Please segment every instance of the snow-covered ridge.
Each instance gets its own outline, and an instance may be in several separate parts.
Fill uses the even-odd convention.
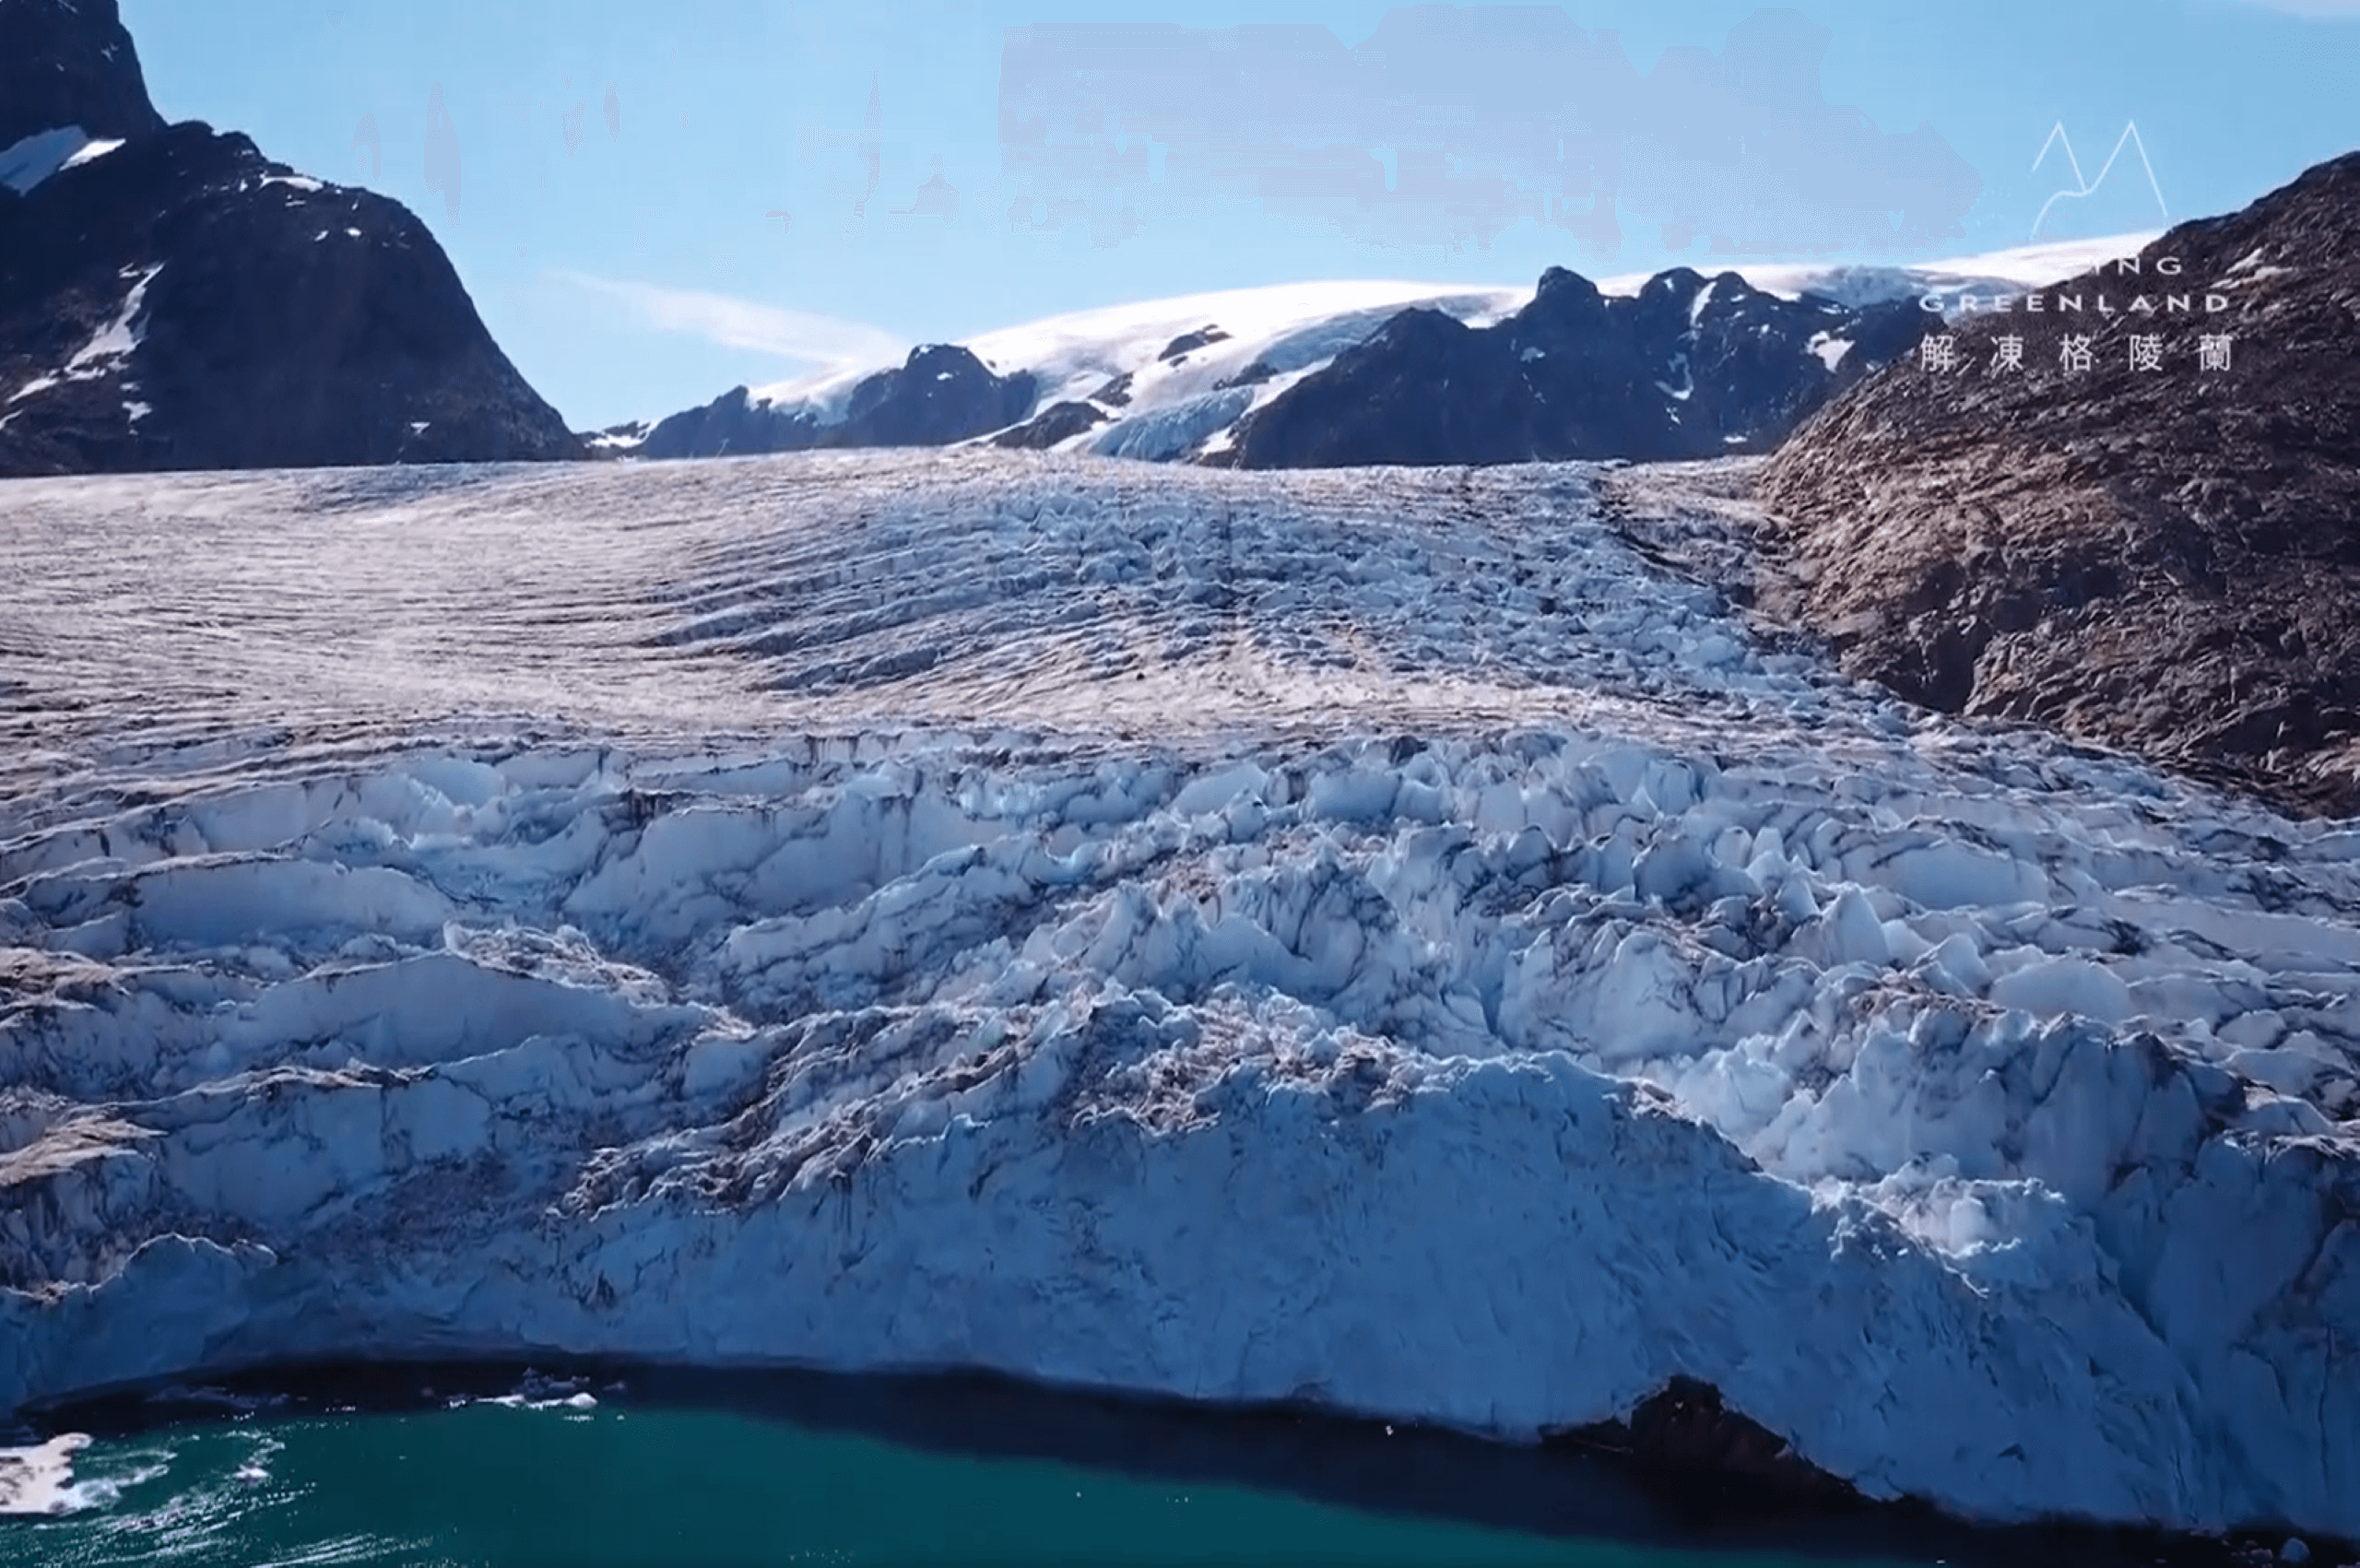
[[[1921,717],[1758,635],[1711,590],[1647,564],[1586,468],[1255,475],[937,453],[671,466],[19,483],[0,644],[47,649],[0,693],[0,1402],[269,1354],[552,1350],[859,1367],[955,1363],[1213,1399],[1307,1397],[1516,1437],[1623,1412],[1674,1374],[1702,1378],[1837,1475],[1994,1518],[2055,1511],[2198,1527],[2257,1520],[2360,1535],[2360,831],[2284,819],[2035,736]],[[1730,548],[1729,507],[1700,498],[1646,539],[1657,556]]]
[[[2083,240],[2054,242],[1947,260],[1911,264],[1744,264],[1730,267],[1754,288],[1792,300],[1807,292],[1853,307],[1908,298],[1937,298],[1953,311],[1959,295],[2016,291],[2066,279],[2114,260],[2134,256],[2161,235],[2159,230]],[[1635,294],[1649,279],[1636,273],[1600,281],[1601,293]],[[1709,262],[1696,268],[1710,275],[1723,269]]]
[[[1076,312],[984,334],[963,344],[999,374],[1029,369],[1041,383],[1044,402],[1085,395],[1115,374],[1145,371],[1173,341],[1210,324],[1219,327],[1228,340],[1198,351],[1243,369],[1252,352],[1280,338],[1342,318],[1452,300],[1479,323],[1513,311],[1531,297],[1531,289],[1460,287],[1405,281],[1342,281],[1281,285],[1212,292]],[[830,409],[861,377],[886,366],[879,364],[752,388],[753,398],[780,404],[808,401],[816,409]]]
[[[1287,285],[1209,293],[1075,312],[983,335],[962,345],[1001,376],[1030,371],[1037,387],[1036,409],[1065,402],[1091,402],[1106,422],[1059,445],[1104,454],[1164,458],[1189,450],[1377,330],[1398,312],[1416,305],[1443,310],[1476,325],[1487,324],[1527,302],[1532,289],[1457,287],[1398,281],[1351,281]],[[871,365],[749,389],[749,405],[807,414],[823,424],[841,421],[855,386],[885,365]]]
[[[1315,282],[1221,291],[1079,312],[984,334],[963,343],[996,373],[1032,372],[1042,409],[1059,402],[1092,402],[1106,421],[1064,440],[1058,448],[1115,455],[1170,457],[1210,441],[1217,450],[1239,419],[1373,334],[1398,312],[1416,306],[1441,310],[1478,327],[1490,324],[1529,303],[1535,289],[1529,285],[1471,287],[1396,280]],[[1811,292],[1852,307],[1929,295],[1953,303],[1965,294],[1989,295],[2067,277],[2113,256],[2134,254],[2154,234],[2045,244],[1946,261],[1912,265],[1740,264],[1728,266],[1754,287],[1790,300]],[[837,423],[860,380],[891,366],[881,361],[749,388],[748,405]],[[1604,294],[1635,296],[1650,277],[1634,273],[1599,281]],[[1166,350],[1194,334],[1211,339],[1169,358]],[[1699,270],[1717,275],[1724,264],[1709,260]],[[1693,306],[1701,315],[1709,289]]]

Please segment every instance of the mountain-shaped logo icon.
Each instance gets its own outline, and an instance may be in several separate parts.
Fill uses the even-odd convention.
[[[2061,119],[2056,124],[2034,162],[2032,169],[2036,173],[2053,147],[2061,145],[2075,184],[2072,188],[2059,188],[2044,204],[2032,227],[2032,240],[2037,242],[2043,223],[2059,201],[2087,197],[2101,187],[2127,146],[2135,151],[2154,196],[2160,213],[2167,221],[2169,214],[2134,121],[2128,121],[2094,182],[2084,177]]]

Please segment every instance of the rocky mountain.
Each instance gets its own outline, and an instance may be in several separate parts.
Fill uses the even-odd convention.
[[[1035,401],[1034,379],[1028,371],[998,376],[964,347],[931,344],[913,350],[903,367],[873,373],[853,384],[841,401],[772,402],[741,385],[701,407],[676,414],[656,423],[638,447],[641,454],[650,457],[697,457],[807,450],[818,447],[885,447],[944,445],[1000,430],[1026,418]]]
[[[1891,366],[1822,409],[1766,464],[1759,485],[1783,553],[1766,595],[1824,627],[1848,668],[1940,710],[2045,722],[2205,776],[2252,786],[2297,809],[2360,813],[2360,152],[2315,168],[2237,214],[2183,224],[2124,259],[1961,319],[1941,352]]]
[[[634,440],[629,430],[608,431],[604,450],[618,455],[703,455],[869,443],[868,425],[853,410],[874,402],[903,404],[927,389],[930,412],[893,421],[928,444],[963,442],[1166,460],[1186,458],[1216,440],[1251,406],[1370,335],[1407,303],[1432,302],[1445,309],[1497,313],[1522,301],[1518,291],[1450,292],[1415,285],[1330,282],[1224,291],[1079,312],[982,334],[953,348],[921,349],[930,368],[912,378],[909,366],[862,366],[763,386],[734,388],[708,405],[656,421],[665,433]]]
[[[1755,288],[1733,271],[1708,279],[1685,266],[1655,276],[1633,297],[1610,296],[1584,277],[1552,267],[1525,308],[1493,325],[1475,328],[1434,310],[1410,310],[1244,419],[1221,462],[1245,467],[1487,464],[1579,458],[1676,459],[1767,450],[1831,394],[1914,345],[1935,318],[1912,301],[1886,301],[1857,308],[1809,293],[1788,300]]]
[[[77,126],[86,138],[124,140],[161,131],[165,123],[150,102],[131,38],[120,20],[115,0],[0,0],[0,147],[13,147],[31,137],[66,126]]]
[[[1764,450],[1806,409],[1922,326],[1919,317],[1880,307],[1930,299],[1950,314],[1962,300],[2042,281],[2153,238],[2066,242],[1905,265],[1752,264],[1707,280],[1692,272],[1611,277],[1594,285],[1603,317],[1628,339],[1609,354],[1582,340],[1564,344],[1555,366],[1524,355],[1558,336],[1583,340],[1597,324],[1565,310],[1584,295],[1570,274],[1552,274],[1549,302],[1533,288],[1449,288],[1399,281],[1321,281],[1226,290],[1085,310],[985,333],[961,345],[980,363],[953,379],[1031,377],[1032,406],[997,426],[936,425],[976,444],[1233,466],[1242,425],[1292,394],[1286,411],[1268,416],[1259,441],[1286,445],[1340,411],[1354,441],[1380,454],[1422,441],[1446,454],[1472,445],[1520,454],[1535,442],[1418,435],[1421,417],[1449,419],[1430,390],[1446,374],[1493,388],[1525,438],[1540,434],[1543,449],[1621,452],[1640,438],[1686,455]],[[655,450],[674,456],[856,442],[855,432],[820,433],[844,422],[856,388],[895,367],[872,365],[732,392],[682,416]],[[1402,324],[1443,343],[1448,365],[1401,363],[1400,404],[1378,429],[1355,406],[1360,384],[1330,378],[1298,391],[1411,311],[1420,309],[1480,333],[1523,312],[1517,330],[1461,343],[1437,322]],[[646,431],[633,425],[584,437],[603,455],[646,454]],[[1637,415],[1584,383],[1601,371],[1652,412]],[[1511,406],[1552,398],[1566,419]],[[1393,361],[1373,354],[1354,374],[1365,373]]]
[[[444,253],[415,215],[385,197],[307,178],[266,158],[247,137],[195,121],[166,126],[152,107],[114,0],[0,0],[0,475],[576,457],[583,448],[495,345]]]

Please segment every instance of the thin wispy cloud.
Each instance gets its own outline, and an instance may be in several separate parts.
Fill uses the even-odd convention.
[[[613,301],[643,326],[700,337],[725,348],[758,352],[785,360],[840,369],[899,360],[909,347],[905,341],[866,324],[800,312],[719,294],[560,270],[553,277]]]
[[[1008,29],[999,87],[1002,169],[1023,187],[1009,227],[1026,228],[1036,198],[1056,217],[1080,211],[1100,243],[1115,244],[1146,218],[1224,196],[1253,196],[1268,213],[1318,218],[1375,244],[1485,246],[1522,220],[1569,230],[1602,259],[1617,255],[1631,224],[1654,228],[1674,252],[1703,239],[1713,255],[1822,254],[1906,250],[1957,237],[1983,186],[1979,173],[1929,124],[1895,134],[1827,98],[1821,70],[1833,33],[1794,9],[1764,8],[1731,28],[1721,49],[1674,45],[1642,75],[1613,31],[1582,29],[1562,6],[1414,5],[1389,9],[1369,39],[1349,47],[1325,24],[1198,29],[1144,22],[1069,22]]]

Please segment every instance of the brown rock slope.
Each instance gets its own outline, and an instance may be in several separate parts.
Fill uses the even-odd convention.
[[[2309,813],[2360,814],[2360,152],[2319,166],[2237,214],[2179,225],[2129,262],[2040,290],[2042,310],[1982,311],[1949,328],[1958,365],[1945,372],[1919,358],[1899,360],[1821,409],[1763,467],[1757,493],[1776,515],[1763,600],[1829,632],[1847,668],[1937,709],[2039,721]],[[2160,340],[2161,368],[2133,368],[2133,336]],[[2228,368],[2201,364],[2204,336],[2228,338]],[[2023,371],[1993,370],[2007,337],[2022,340]],[[2067,370],[2068,338],[2087,336],[2090,369]]]

